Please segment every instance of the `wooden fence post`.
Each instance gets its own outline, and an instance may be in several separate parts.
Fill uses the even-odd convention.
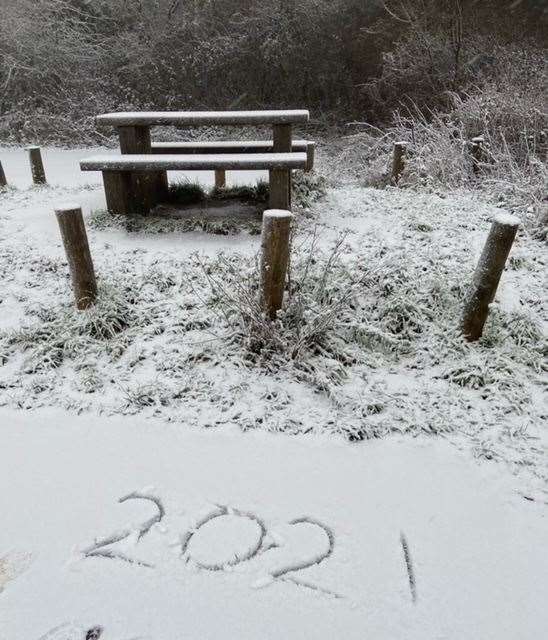
[[[59,226],[68,262],[76,304],[79,310],[87,309],[94,304],[97,294],[96,280],[81,208],[76,205],[69,205],[56,208],[55,212]]]
[[[263,308],[271,319],[275,319],[277,311],[282,308],[283,299],[290,253],[290,233],[293,216],[288,210],[266,210],[263,215],[261,245],[261,295]]]
[[[405,162],[407,153],[408,143],[404,141],[394,142],[393,153],[393,157],[391,175],[391,184],[397,185],[405,166]]]
[[[515,216],[501,214],[494,219],[487,239],[479,261],[475,271],[471,287],[465,302],[461,325],[462,333],[468,341],[477,341],[483,333],[483,328],[489,312],[489,305],[493,302],[502,272],[517,232],[520,222]]]
[[[43,164],[42,160],[40,147],[36,146],[31,146],[27,148],[29,155],[29,159],[31,167],[31,171],[34,184],[46,184],[46,178]]]
[[[477,136],[471,140],[471,145],[470,149],[472,158],[472,165],[474,174],[478,174],[481,168],[481,164],[485,161],[484,147],[485,139],[483,136]]]
[[[0,164],[0,189],[7,186],[7,182],[6,178],[2,165],[1,161]]]

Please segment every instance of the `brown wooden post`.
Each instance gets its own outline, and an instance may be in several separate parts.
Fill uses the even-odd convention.
[[[275,319],[277,311],[282,308],[283,299],[290,253],[290,233],[293,216],[288,210],[266,210],[263,215],[261,245],[261,298],[263,307],[269,318]]]
[[[518,218],[510,215],[499,215],[494,220],[474,274],[473,281],[465,302],[461,325],[462,333],[468,341],[477,341],[483,333],[483,328],[489,312],[489,305],[493,302],[500,279],[508,256],[520,223]]]
[[[308,142],[306,148],[307,157],[307,161],[305,169],[305,172],[310,172],[314,169],[315,149],[315,142]]]
[[[226,171],[223,169],[216,169],[215,172],[215,188],[220,189],[224,189],[226,186]]]
[[[36,146],[31,146],[27,148],[29,155],[29,159],[31,167],[31,171],[34,184],[46,184],[46,178],[43,164],[42,160],[40,147]]]
[[[3,167],[2,168],[2,164],[0,161],[0,189],[1,189],[7,186],[7,182]]]
[[[407,153],[408,143],[404,141],[394,142],[393,153],[393,157],[391,173],[391,184],[397,185],[405,167]]]
[[[76,304],[79,310],[87,309],[94,304],[97,294],[96,280],[81,208],[74,204],[56,208],[55,212],[59,226],[68,262]]]
[[[291,170],[287,169],[272,169],[270,172],[270,205],[271,209],[291,209]],[[292,128],[291,124],[277,124],[273,126],[273,153],[288,153],[292,151]]]
[[[167,171],[156,171],[141,175],[131,172],[131,190],[136,209],[135,213],[147,213],[158,203],[167,199],[168,186]],[[118,130],[121,154],[151,154],[150,126],[119,126]]]
[[[481,168],[481,164],[485,161],[484,146],[485,140],[483,136],[479,136],[472,139],[470,145],[470,150],[472,158],[472,165],[474,174],[478,174]]]

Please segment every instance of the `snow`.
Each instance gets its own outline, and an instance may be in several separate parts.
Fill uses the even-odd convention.
[[[222,514],[206,522],[194,533],[187,547],[188,558],[204,569],[223,569],[232,566],[253,555],[259,547],[262,540],[262,530],[260,526],[255,520],[238,515]]]
[[[103,169],[114,170],[127,170],[138,169],[145,170],[164,169],[197,170],[223,168],[236,170],[240,169],[265,169],[278,167],[297,168],[305,168],[307,161],[307,153],[295,152],[282,153],[198,154],[187,155],[175,154],[135,154],[114,156],[110,155],[96,156],[85,158],[80,161],[81,171],[95,171]]]
[[[359,274],[358,319],[341,309],[323,347],[342,350],[310,355],[302,367],[277,360],[269,370],[250,360],[235,326],[221,322],[208,305],[213,293],[203,286],[204,272],[228,288],[250,284],[260,237],[252,234],[162,233],[93,226],[91,212],[105,206],[100,174],[82,174],[77,167],[82,156],[106,151],[42,149],[49,186],[32,188],[27,156],[22,149],[0,149],[9,183],[16,187],[0,194],[0,328],[13,338],[33,326],[37,333],[15,348],[0,337],[0,508],[0,639],[82,640],[87,630],[101,625],[104,640],[206,638],[375,638],[380,640],[537,638],[545,634],[548,565],[545,402],[539,371],[540,331],[546,326],[545,251],[526,234],[519,234],[497,293],[487,343],[463,346],[453,328],[459,317],[454,294],[470,280],[493,218],[502,211],[470,192],[440,193],[389,188],[382,190],[344,185],[295,219],[292,260],[295,277],[301,261],[322,273],[333,244],[344,234],[340,268],[330,271],[338,287],[349,287],[343,273]],[[54,209],[67,200],[82,205],[99,284],[133,292],[138,302],[128,329],[110,342],[75,335],[70,286]],[[59,367],[34,371],[30,365],[48,345],[39,338],[52,330],[52,316],[68,354]],[[423,331],[417,336],[388,331],[389,321],[420,312]],[[228,177],[250,183],[263,173],[240,172]],[[303,316],[311,326],[324,309],[316,305]],[[212,185],[213,172],[188,174]]]
[[[110,156],[118,154],[116,149],[96,148],[87,148],[65,149],[42,147],[42,153],[47,179],[50,185],[59,185],[64,189],[71,188],[97,186],[102,185],[102,177],[101,172],[83,172],[80,169],[79,163],[84,157],[92,155]],[[4,169],[8,184],[23,190],[32,185],[32,177],[29,164],[28,155],[25,150],[17,147],[0,147],[0,161]],[[229,185],[251,184],[268,176],[266,171],[228,171],[226,180]],[[177,171],[168,171],[171,182],[187,177],[208,186],[214,186],[214,175],[212,171],[196,171],[189,174]]]
[[[167,112],[123,112],[103,114],[96,117],[97,125],[112,125],[116,126],[129,125],[170,125],[189,126],[212,125],[248,125],[294,123],[303,123],[309,121],[309,110],[266,110],[262,111],[215,111],[177,112],[173,111]]]
[[[499,213],[493,218],[494,222],[504,226],[516,227],[520,225],[520,220],[515,216],[510,214],[504,213]]]
[[[173,149],[186,149],[190,150],[199,149],[208,149],[212,148],[217,149],[221,148],[228,149],[249,148],[262,149],[273,148],[273,141],[265,140],[261,141],[255,140],[219,141],[204,141],[198,140],[189,142],[156,142],[151,144],[152,148]],[[299,147],[306,149],[308,145],[314,144],[313,142],[305,140],[292,140],[292,146],[294,150]]]
[[[74,212],[74,213],[78,212],[80,208],[80,204],[73,202],[63,202],[55,206],[54,211],[57,212],[63,212],[65,213],[70,212]]]
[[[181,638],[314,638],[319,640],[339,637],[419,640],[426,638],[505,640],[542,637],[548,622],[546,576],[548,571],[546,507],[522,499],[513,491],[511,478],[487,463],[477,464],[442,440],[395,437],[354,447],[329,438],[275,436],[259,432],[244,435],[230,430],[190,431],[182,424],[167,425],[154,420],[75,416],[56,410],[21,413],[4,409],[1,414],[0,483],[15,490],[2,492],[3,525],[0,531],[0,550],[15,573],[23,555],[30,557],[27,568],[7,581],[0,596],[0,636],[16,640],[37,639],[56,627],[64,640],[82,640],[75,632],[102,625],[105,640],[141,637],[162,640]],[[144,501],[117,502],[130,491],[155,493],[165,508],[165,517],[138,541],[136,536],[110,548],[153,567],[105,557],[86,558],[82,552],[93,540],[148,520],[155,510]],[[268,534],[262,553],[237,564],[234,557],[257,544],[259,526],[233,513],[208,522],[196,535],[192,558],[181,557],[180,537],[218,503],[254,514],[264,522]],[[334,532],[333,554],[316,565],[315,558],[326,554],[327,537],[316,525],[289,523],[303,516],[320,521]],[[417,600],[413,605],[400,535],[405,533],[416,578]],[[231,554],[235,565],[215,571],[200,569],[194,560],[223,561]],[[273,577],[299,563],[309,567]]]
[[[290,211],[279,209],[269,209],[264,211],[263,218],[265,217],[274,218],[284,218],[293,217],[293,216]]]

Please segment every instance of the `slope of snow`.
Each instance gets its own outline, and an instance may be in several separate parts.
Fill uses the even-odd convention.
[[[105,640],[201,638],[276,639],[351,639],[410,640],[423,638],[502,640],[543,637],[548,620],[546,607],[548,563],[545,547],[548,527],[546,507],[526,501],[511,491],[511,483],[492,466],[474,464],[441,440],[391,438],[354,447],[328,438],[273,436],[265,433],[243,434],[229,430],[188,432],[183,424],[171,425],[139,419],[73,417],[57,410],[23,413],[2,410],[2,444],[0,455],[1,508],[0,549],[15,565],[24,554],[29,565],[5,584],[0,596],[0,637],[15,640],[46,638],[78,640],[89,627],[103,626]],[[120,557],[86,557],[86,549],[116,532],[128,533],[120,542],[100,548]],[[159,509],[147,499],[118,500],[133,492],[158,499],[165,514],[139,539],[137,532]],[[400,536],[403,532],[408,543],[417,596],[413,604]],[[321,526],[332,532],[333,552],[326,555],[327,538]],[[187,532],[196,531],[193,544],[181,551]],[[253,554],[263,525],[266,533],[261,551]],[[231,514],[207,519],[225,504]],[[216,570],[200,569],[198,562],[222,565]],[[289,524],[304,518],[309,522]]]

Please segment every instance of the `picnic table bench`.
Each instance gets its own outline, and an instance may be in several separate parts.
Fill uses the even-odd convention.
[[[96,123],[101,126],[114,126],[118,131],[121,155],[96,156],[82,160],[80,166],[82,171],[102,171],[108,210],[113,213],[126,214],[137,213],[146,214],[157,204],[165,200],[168,188],[167,170],[215,170],[217,187],[225,186],[225,170],[269,169],[270,197],[269,207],[277,209],[291,209],[291,172],[295,169],[311,170],[314,159],[314,143],[306,140],[292,140],[292,125],[309,121],[309,113],[305,110],[280,110],[275,111],[160,112],[113,113],[97,116]],[[264,141],[239,141],[151,142],[150,128],[159,125],[182,127],[209,125],[249,126],[270,125],[273,130],[273,139]]]

